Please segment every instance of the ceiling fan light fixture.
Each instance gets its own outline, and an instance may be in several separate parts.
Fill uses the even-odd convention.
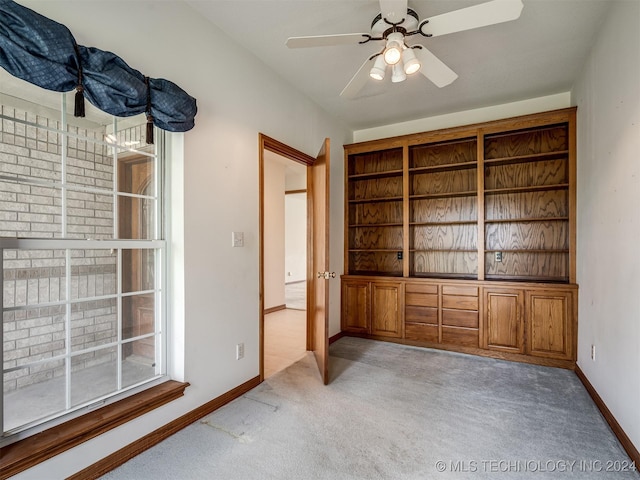
[[[402,51],[404,40],[402,33],[398,32],[394,32],[388,35],[386,47],[383,54],[384,59],[387,64],[391,65],[395,65],[401,60],[402,56]]]
[[[412,48],[407,48],[403,51],[402,58],[404,65],[404,71],[408,76],[419,71],[421,67],[421,65],[419,61],[415,55]]]
[[[378,55],[374,64],[370,71],[370,77],[374,79],[379,81],[384,79],[386,71],[386,64],[383,55]]]
[[[406,75],[403,67],[402,62],[399,62],[392,66],[392,76],[391,81],[394,83],[398,83],[403,81],[406,80],[407,76]]]

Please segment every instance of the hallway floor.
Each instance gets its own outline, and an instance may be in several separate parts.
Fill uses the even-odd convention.
[[[294,363],[304,356],[306,352],[306,310],[300,310],[287,308],[264,316],[264,371],[265,379]]]

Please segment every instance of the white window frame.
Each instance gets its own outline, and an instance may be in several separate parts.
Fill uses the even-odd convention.
[[[24,177],[0,175],[0,180],[51,187],[61,190],[61,228],[62,238],[16,238],[0,237],[0,276],[3,280],[3,253],[4,249],[41,250],[65,250],[65,300],[6,308],[6,310],[26,310],[43,307],[64,305],[66,310],[65,321],[65,354],[4,370],[3,329],[0,329],[0,350],[3,360],[3,379],[6,372],[60,359],[65,359],[65,410],[33,421],[6,432],[4,426],[4,388],[0,400],[0,447],[17,441],[79,416],[91,410],[114,402],[167,381],[168,353],[167,289],[168,285],[168,214],[170,210],[168,201],[166,132],[155,129],[155,152],[150,153],[122,146],[115,146],[110,142],[91,139],[69,132],[67,127],[66,94],[61,93],[61,129],[57,129],[0,114],[0,121],[7,120],[56,133],[61,136],[61,182],[49,181]],[[107,394],[72,407],[70,398],[71,358],[92,351],[115,347],[117,352],[117,389]],[[71,299],[71,250],[112,249],[117,253],[116,270],[117,288],[115,294]],[[67,194],[70,190],[113,196],[113,239],[67,239]],[[73,352],[71,342],[71,304],[80,303],[115,298],[117,303],[117,341]],[[69,136],[110,147],[113,155],[113,189],[89,187],[66,183],[67,143]],[[154,200],[154,231],[151,240],[118,240],[118,199],[123,196]],[[154,159],[154,180],[155,190],[152,195],[142,195],[118,191],[118,153],[128,151]],[[122,387],[122,345],[155,336],[155,376],[130,386]],[[153,290],[122,293],[122,250],[129,249],[155,249],[154,275],[155,285]],[[122,299],[146,293],[155,293],[155,327],[153,333],[122,339]],[[113,116],[113,133],[118,134],[118,119]],[[0,288],[0,306],[4,313],[3,288]]]

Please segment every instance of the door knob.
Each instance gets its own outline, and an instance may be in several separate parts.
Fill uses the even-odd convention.
[[[335,272],[318,272],[317,275],[318,275],[317,278],[322,278],[326,279],[335,278],[336,276]]]

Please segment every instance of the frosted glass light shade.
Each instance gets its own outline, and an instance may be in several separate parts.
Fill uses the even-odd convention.
[[[414,53],[412,48],[408,48],[403,51],[402,58],[404,65],[404,72],[408,75],[415,73],[420,70],[421,66],[420,62],[419,62]]]
[[[406,80],[406,76],[405,72],[403,68],[402,62],[399,62],[392,66],[392,77],[391,79],[393,83],[397,83]]]
[[[386,64],[383,56],[379,55],[376,59],[374,65],[370,71],[370,77],[376,80],[383,80],[385,76],[386,70]]]

